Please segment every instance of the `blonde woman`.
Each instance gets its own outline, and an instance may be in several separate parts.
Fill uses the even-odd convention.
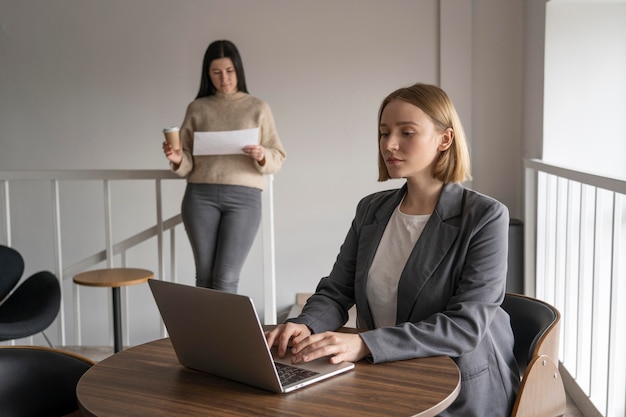
[[[445,92],[434,85],[416,84],[393,92],[382,102],[379,113],[379,180],[405,178],[402,188],[372,194],[362,199],[331,273],[320,281],[315,293],[307,302],[299,316],[267,333],[268,344],[278,347],[279,356],[291,348],[294,362],[308,361],[329,355],[332,362],[367,360],[376,363],[442,355],[452,356],[461,371],[461,391],[454,403],[440,415],[463,417],[509,417],[519,383],[519,376],[513,352],[514,340],[507,313],[499,307],[505,296],[509,215],[507,208],[498,201],[464,187],[461,183],[470,177],[470,164],[465,136],[455,109]],[[346,323],[349,309],[356,303],[357,325],[364,330],[360,335],[334,332]]]

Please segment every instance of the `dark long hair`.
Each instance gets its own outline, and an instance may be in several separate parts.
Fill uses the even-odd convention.
[[[209,74],[209,68],[212,61],[216,59],[225,58],[231,58],[237,75],[237,90],[248,94],[242,61],[237,47],[231,42],[227,40],[218,40],[211,43],[208,47],[204,55],[200,86],[197,98],[215,95],[216,91],[215,87],[211,81]]]

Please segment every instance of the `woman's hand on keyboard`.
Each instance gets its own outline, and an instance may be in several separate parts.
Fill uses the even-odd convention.
[[[358,334],[354,334],[334,332],[326,332],[318,334],[314,334],[292,341],[292,363],[307,362],[323,357],[330,356],[330,363],[339,363],[345,361],[356,362],[370,354],[369,350],[361,338]]]
[[[277,346],[277,353],[280,358],[284,357],[288,348],[295,345],[300,341],[311,335],[311,330],[306,325],[293,323],[278,324],[273,330],[265,332],[266,339],[270,347]]]

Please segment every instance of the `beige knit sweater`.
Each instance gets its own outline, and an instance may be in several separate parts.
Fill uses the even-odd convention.
[[[247,186],[263,190],[265,184],[264,175],[278,172],[286,156],[275,127],[273,116],[269,105],[263,101],[248,94],[241,92],[226,95],[219,92],[215,95],[197,99],[189,104],[180,132],[183,149],[183,157],[179,166],[171,164],[171,169],[181,177],[187,177],[187,181],[191,183],[223,184]],[[259,142],[265,149],[265,162],[263,166],[247,155],[211,155],[193,156],[193,148],[194,132],[225,131],[248,129],[260,127]]]

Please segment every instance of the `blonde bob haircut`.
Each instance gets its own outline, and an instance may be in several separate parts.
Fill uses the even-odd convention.
[[[378,116],[378,125],[380,126],[383,111],[388,104],[395,100],[401,100],[420,108],[433,122],[438,131],[442,132],[451,128],[454,134],[451,146],[446,150],[440,153],[433,170],[433,177],[445,183],[460,183],[471,179],[469,153],[466,139],[463,128],[455,108],[448,96],[441,88],[433,85],[418,83],[409,87],[401,88],[388,95],[381,104]],[[378,158],[379,175],[378,181],[385,181],[391,178],[386,167],[384,159],[379,147]],[[380,129],[378,135],[378,143],[380,143]]]

